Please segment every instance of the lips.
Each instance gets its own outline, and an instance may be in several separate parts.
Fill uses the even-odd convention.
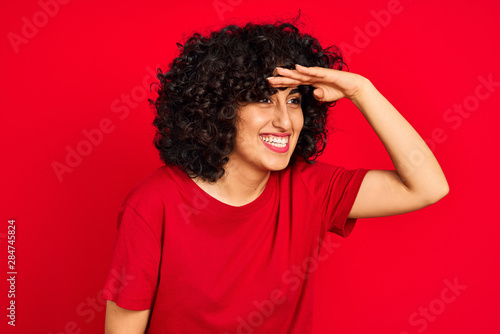
[[[264,145],[271,150],[278,153],[286,153],[289,149],[289,137],[281,136],[278,137],[282,138],[283,143],[277,142],[272,142],[272,143],[264,141],[264,136],[260,135],[262,136],[259,136]]]

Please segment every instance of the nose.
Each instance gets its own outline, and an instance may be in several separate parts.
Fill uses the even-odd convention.
[[[274,106],[273,115],[273,122],[272,122],[275,127],[285,129],[289,129],[291,126],[291,120],[289,114],[288,105],[287,107],[286,101],[280,101]]]

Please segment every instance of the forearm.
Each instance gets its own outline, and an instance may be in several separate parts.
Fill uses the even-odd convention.
[[[422,138],[396,109],[392,105],[371,83],[368,79],[364,79],[363,83],[358,92],[350,100],[356,105],[382,142],[390,157],[400,178],[410,192],[414,192],[431,199],[440,198],[448,193],[448,184],[441,168],[437,160]]]

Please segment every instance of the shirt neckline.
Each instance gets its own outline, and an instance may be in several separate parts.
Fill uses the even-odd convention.
[[[249,214],[253,214],[258,210],[266,205],[270,199],[276,185],[276,172],[272,171],[271,172],[263,192],[254,200],[242,206],[233,206],[220,201],[209,194],[204,190],[192,179],[183,171],[178,166],[174,165],[172,169],[175,171],[186,187],[190,190],[196,190],[196,194],[203,197],[204,200],[208,201],[207,209],[216,213],[223,215],[227,215],[232,217],[237,216],[244,216]]]

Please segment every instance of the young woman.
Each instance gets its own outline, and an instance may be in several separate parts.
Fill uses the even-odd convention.
[[[129,193],[120,209],[114,256],[103,294],[107,302],[105,333],[310,333],[312,327],[313,283],[320,247],[327,231],[348,237],[357,219],[401,214],[426,207],[444,197],[449,191],[446,179],[435,157],[415,130],[365,77],[342,70],[344,66],[340,52],[334,47],[324,49],[315,38],[299,32],[293,24],[279,22],[275,24],[248,24],[242,27],[232,25],[206,36],[195,34],[180,48],[181,52],[164,75],[159,69],[159,96],[154,103],[157,113],[153,124],[157,127],[156,145],[165,164],[146,178]],[[386,147],[396,170],[347,169],[314,160],[325,148],[327,111],[338,99],[352,100]],[[413,156],[417,151],[421,158],[415,164]]]

